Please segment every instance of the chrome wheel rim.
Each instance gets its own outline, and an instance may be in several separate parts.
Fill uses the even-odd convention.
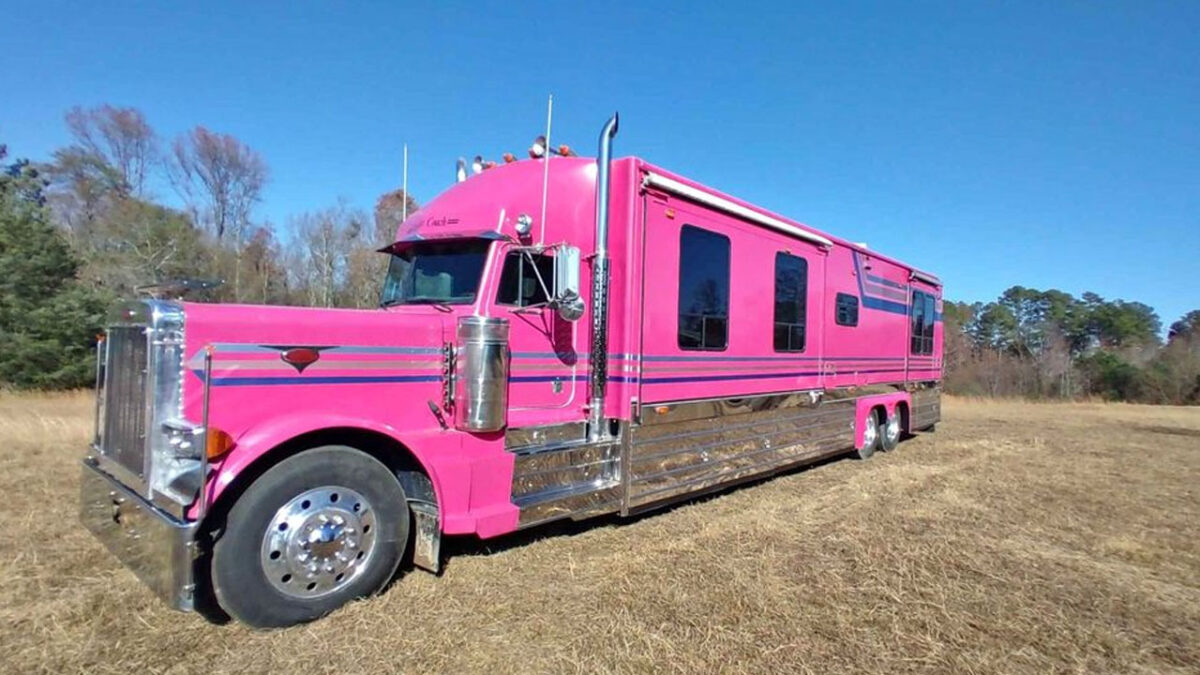
[[[374,510],[368,501],[358,492],[339,486],[325,486],[304,492],[294,497],[277,510],[264,532],[259,561],[267,578],[274,588],[291,597],[309,599],[332,593],[351,583],[369,565],[375,546],[377,532]]]
[[[887,422],[884,431],[886,444],[889,446],[893,446],[898,443],[900,435],[900,424],[898,416],[892,416]]]
[[[865,449],[874,447],[878,436],[878,423],[873,414],[868,417],[866,425],[863,432],[863,440],[862,447]]]

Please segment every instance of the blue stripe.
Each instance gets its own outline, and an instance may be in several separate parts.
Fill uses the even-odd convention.
[[[588,375],[584,374],[577,374],[573,376],[540,375],[522,376],[510,376],[509,381],[513,383],[531,383],[561,381],[588,381]],[[637,382],[637,376],[619,376],[609,375],[606,380],[616,382],[625,382],[632,383]]]
[[[864,307],[902,315],[908,315],[909,311],[909,307],[907,304],[864,295],[862,298],[862,303]]]
[[[852,251],[856,272],[856,278],[862,305],[867,308],[908,316],[910,312],[910,306],[905,302],[898,302],[866,295],[864,287],[863,278],[879,283],[894,285],[894,283],[872,275],[866,274],[861,265],[860,257],[857,251]],[[935,323],[941,321],[941,314],[937,313],[934,318]]]
[[[822,375],[821,371],[801,371],[797,372],[762,374],[719,375],[705,376],[650,378],[643,379],[643,384],[659,384],[697,382],[741,380],[752,379],[768,379]],[[904,368],[899,369],[879,369],[855,371],[857,373],[881,373],[904,372]],[[836,377],[837,373],[827,374],[832,377]]]
[[[252,386],[326,384],[361,384],[394,383],[437,382],[441,380],[441,375],[421,375],[381,376],[296,376],[274,377],[214,377],[211,382],[212,386]],[[193,371],[199,378],[203,380],[203,371]]]
[[[790,357],[760,357],[738,356],[684,356],[662,355],[649,355],[642,358],[643,362],[685,362],[689,361],[710,362],[726,361],[731,362],[747,362],[762,361],[788,363],[803,361],[903,361],[905,357],[861,357],[853,356],[831,357],[800,356]]]
[[[903,284],[900,284],[875,275],[867,274],[866,276],[867,280],[879,284],[907,291],[907,286]]]

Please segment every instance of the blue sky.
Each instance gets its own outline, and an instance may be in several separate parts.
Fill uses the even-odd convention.
[[[988,301],[1013,284],[1140,300],[1155,306],[1166,324],[1200,303],[1200,4],[1194,2],[766,3],[548,3],[61,3],[7,3],[0,17],[0,134],[14,155],[43,159],[68,140],[61,116],[69,106],[108,103],[141,108],[165,138],[198,124],[236,135],[265,155],[273,175],[258,216],[286,224],[289,214],[331,205],[340,197],[368,209],[378,194],[399,184],[401,144],[410,143],[410,191],[424,202],[450,184],[455,157],[522,151],[543,126],[546,94],[555,94],[555,139],[591,152],[600,126],[612,109],[623,114],[617,154],[635,154],[745,199],[941,274],[951,298]]]

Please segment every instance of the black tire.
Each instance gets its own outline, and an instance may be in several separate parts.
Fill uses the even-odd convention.
[[[211,576],[215,595],[223,610],[244,623],[260,628],[289,626],[318,618],[354,599],[379,592],[396,572],[408,542],[410,515],[403,489],[391,471],[377,459],[347,446],[324,446],[299,453],[269,469],[246,489],[229,511],[223,533],[214,545]],[[275,582],[267,580],[268,567],[278,564],[296,564],[289,554],[283,563],[268,562],[266,551],[276,547],[268,541],[276,529],[286,533],[284,522],[276,525],[281,509],[312,491],[327,491],[331,502],[338,501],[338,488],[346,488],[342,492],[363,497],[312,508],[320,510],[309,515],[299,511],[292,519],[304,519],[289,536],[303,546],[302,530],[317,529],[310,543],[325,547],[322,560],[351,567],[325,590],[318,589],[316,597],[300,597],[281,591]],[[338,516],[351,510],[364,520],[351,520],[349,524],[358,526],[358,558],[353,557],[342,530],[354,532],[345,522],[335,526],[337,540],[319,539],[326,521],[314,521],[319,516]],[[297,584],[308,582],[297,574]],[[367,504],[360,515],[360,501]],[[365,538],[373,528],[372,541]],[[309,554],[299,550],[300,559]],[[270,552],[271,561],[280,557]],[[306,498],[303,509],[310,509]]]
[[[900,417],[897,411],[893,415],[886,417],[881,424],[879,446],[882,451],[889,452],[897,448],[903,435],[903,431]]]
[[[857,459],[864,460],[868,459],[874,455],[879,446],[879,421],[876,413],[873,410],[866,418],[867,429],[864,430],[864,438],[869,437],[869,442],[864,443],[863,447],[855,450],[854,455]]]

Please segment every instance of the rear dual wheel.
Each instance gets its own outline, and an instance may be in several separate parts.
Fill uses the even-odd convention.
[[[373,457],[347,446],[326,446],[302,452],[279,463],[253,482],[230,509],[224,532],[214,545],[212,578],[215,595],[222,608],[240,621],[256,627],[281,627],[319,618],[351,600],[378,592],[394,574],[407,546],[410,516],[404,492],[391,470]]]
[[[858,459],[869,459],[878,449],[885,452],[893,450],[898,446],[901,436],[901,426],[899,416],[894,413],[890,416],[886,416],[880,408],[869,412],[864,424],[861,447],[856,450],[855,454]]]

